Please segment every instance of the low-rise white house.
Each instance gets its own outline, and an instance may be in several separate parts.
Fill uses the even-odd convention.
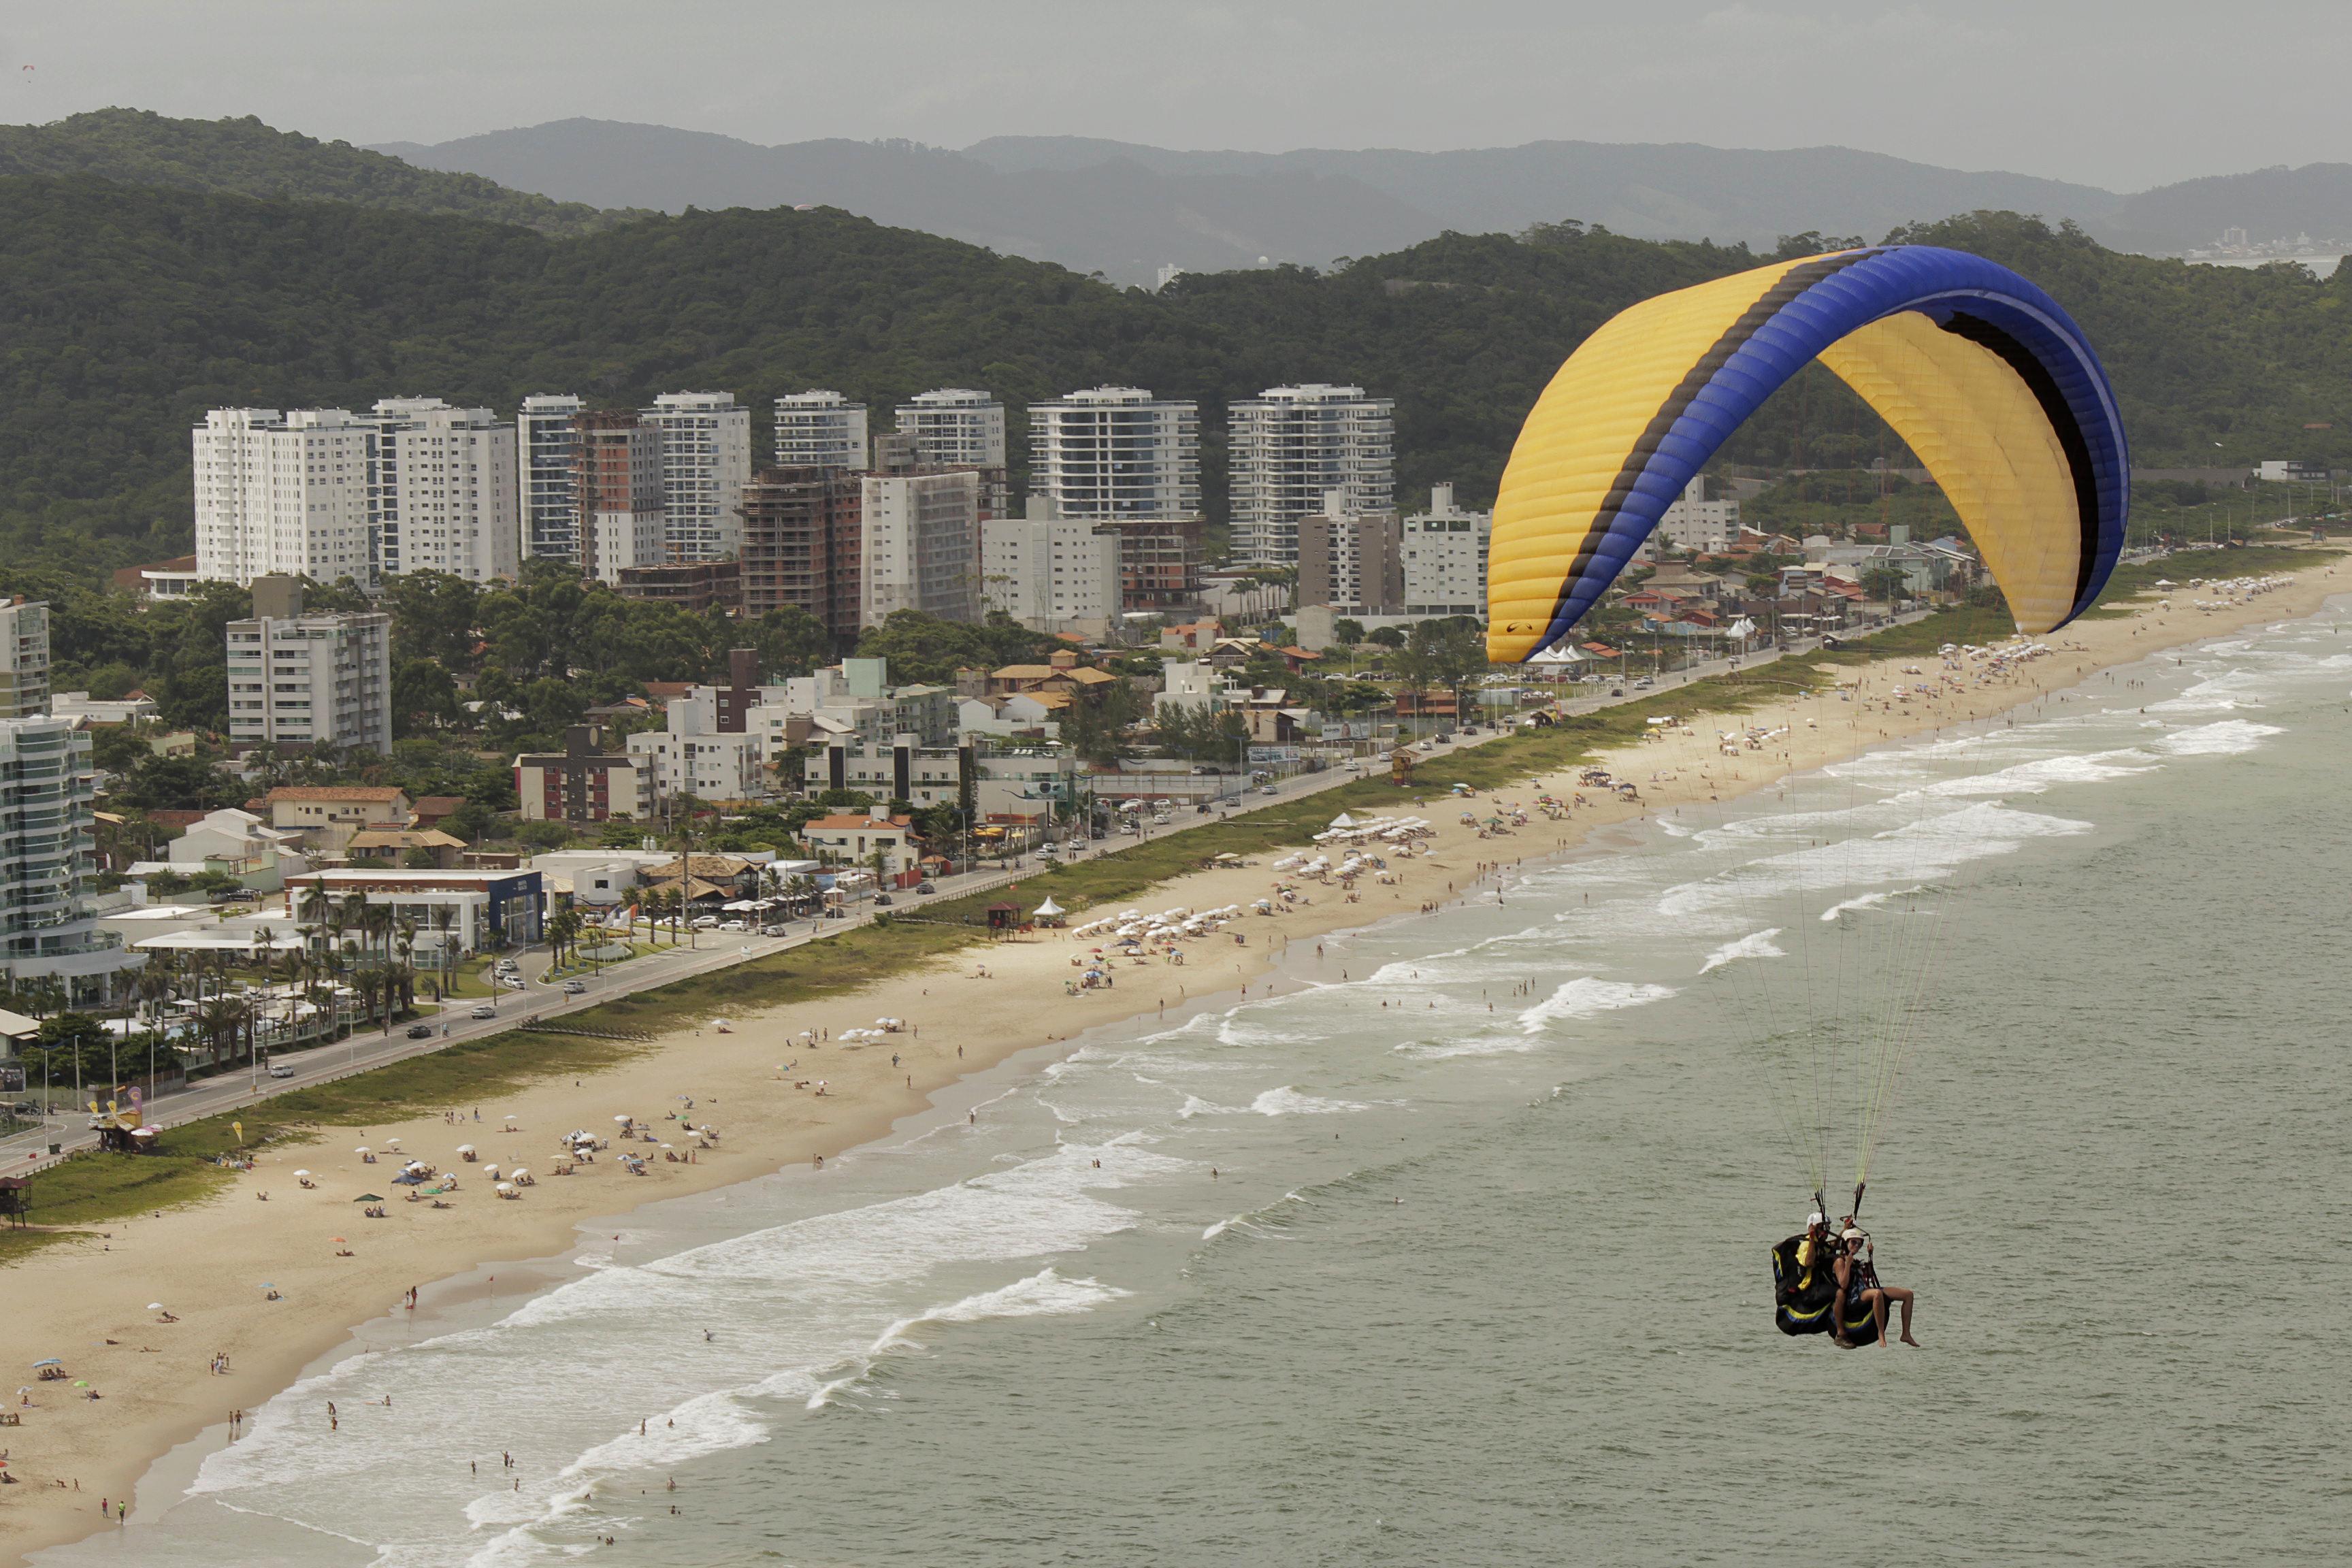
[[[310,868],[304,850],[302,832],[278,828],[243,810],[223,807],[200,819],[165,847],[171,868],[184,876],[209,870],[226,873],[256,890],[273,891],[282,889],[286,876],[306,873]]]

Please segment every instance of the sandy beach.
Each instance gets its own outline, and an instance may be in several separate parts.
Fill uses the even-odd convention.
[[[255,1409],[362,1322],[398,1310],[406,1293],[496,1260],[551,1258],[575,1246],[590,1220],[832,1157],[882,1135],[966,1075],[1101,1025],[1261,984],[1273,956],[1328,934],[1449,902],[1479,883],[1483,868],[1565,854],[1598,830],[1689,803],[1727,798],[1892,740],[1997,717],[2168,647],[2308,614],[2352,583],[2329,555],[2272,590],[2214,608],[2207,590],[2142,595],[2132,614],[2091,620],[2044,638],[2041,656],[2002,663],[1911,656],[1823,668],[1844,690],[1789,698],[1732,717],[1693,708],[1601,763],[1641,790],[1639,804],[1591,789],[1573,816],[1485,838],[1440,792],[1400,792],[1396,811],[1433,824],[1427,854],[1395,863],[1397,883],[1361,882],[1354,903],[1335,885],[1304,884],[1305,906],[1276,916],[1250,915],[1188,947],[1185,964],[1118,963],[1114,988],[1066,995],[1073,961],[1097,943],[1057,932],[974,948],[845,998],[703,1021],[605,1070],[391,1125],[324,1127],[311,1142],[270,1147],[233,1187],[198,1205],[119,1224],[35,1254],[2,1276],[20,1381],[37,1358],[61,1358],[69,1378],[40,1384],[0,1439],[15,1485],[0,1489],[0,1564],[100,1529],[159,1455],[242,1409]],[[1267,858],[1178,879],[1129,900],[1141,910],[1251,905],[1278,877]],[[578,1128],[610,1135],[623,1114],[652,1128],[643,1175],[623,1168],[620,1142],[565,1177],[553,1174],[560,1137]],[[447,1209],[404,1200],[397,1157],[362,1163],[362,1144],[460,1173]],[[1577,793],[1574,773],[1508,784],[1489,798],[1507,804]],[[842,1033],[887,1016],[908,1026],[877,1042],[803,1044],[803,1031]],[[529,1165],[538,1179],[511,1202],[495,1196],[484,1166]],[[385,1218],[362,1217],[361,1193],[385,1194]],[[678,1117],[719,1130],[713,1148],[683,1129]],[[475,1145],[479,1163],[460,1163],[458,1145]]]

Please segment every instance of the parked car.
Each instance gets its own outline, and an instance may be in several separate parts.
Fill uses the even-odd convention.
[[[719,924],[719,918],[711,915],[705,915],[695,918],[690,923],[689,929],[696,931],[713,930]]]
[[[296,1075],[296,1068],[290,1065],[272,1063],[268,1069],[268,1075],[274,1079],[290,1079]]]
[[[469,1016],[476,1019],[491,1019],[497,1017],[497,1011],[494,1004],[485,1003],[477,1005],[471,1008]]]
[[[564,982],[562,988],[564,994],[581,994],[586,991],[587,985],[583,981],[574,978]]]
[[[435,1032],[431,1025],[417,1023],[410,1026],[405,1032],[406,1037],[412,1039],[424,1039],[432,1037]]]

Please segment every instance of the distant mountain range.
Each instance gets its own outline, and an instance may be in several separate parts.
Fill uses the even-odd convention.
[[[2113,248],[2179,255],[2242,227],[2255,242],[2304,234],[2326,247],[2352,233],[2352,164],[2319,164],[2190,181],[2133,195],[2009,173],[1957,171],[1841,147],[1745,152],[1696,145],[1554,142],[1459,152],[1304,150],[1280,153],[1180,151],[1082,137],[997,137],[958,152],[907,142],[808,142],[769,147],[721,135],[604,121],[572,120],[428,145],[394,142],[373,148],[422,168],[478,174],[517,190],[603,209],[824,205],[1130,283],[1149,283],[1162,266],[1213,271],[1272,261],[1314,265],[1393,249],[1446,232],[1517,232],[1535,224],[1575,220],[1643,239],[1711,239],[1769,248],[1783,235],[1811,231],[1876,238],[1900,225],[1980,210],[2013,210],[2076,223]]]

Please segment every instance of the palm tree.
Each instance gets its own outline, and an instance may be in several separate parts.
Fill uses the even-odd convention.
[[[457,911],[446,905],[435,905],[432,910],[432,924],[436,936],[436,963],[440,973],[439,988],[445,994],[454,983],[454,973],[457,957],[453,937]]]
[[[366,931],[369,905],[363,893],[353,891],[344,895],[340,901],[338,910],[340,931]]]

